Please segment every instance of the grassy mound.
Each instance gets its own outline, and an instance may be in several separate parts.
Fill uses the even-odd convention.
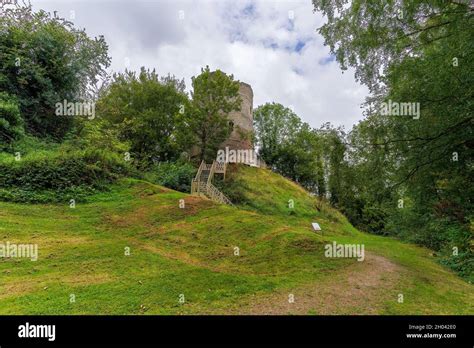
[[[265,214],[299,217],[317,217],[339,222],[346,222],[346,218],[336,210],[332,208],[322,200],[316,197],[311,195],[299,185],[269,170],[246,166],[230,165],[228,171],[226,180],[219,185],[232,201],[239,205],[239,207]]]
[[[326,313],[362,314],[366,313],[393,314],[472,314],[473,287],[437,264],[428,250],[386,238],[362,233],[353,228],[341,214],[310,196],[298,186],[275,174],[261,169],[243,167],[234,170],[226,184],[232,189],[240,181],[247,185],[240,188],[241,205],[230,207],[138,180],[122,179],[112,186],[109,192],[96,194],[72,210],[68,205],[32,205],[0,202],[0,242],[35,243],[39,249],[38,262],[23,258],[0,259],[0,314],[225,314],[238,313],[313,314]],[[367,260],[360,262],[353,258],[327,258],[324,254],[325,245],[334,241],[341,243],[364,243]],[[320,222],[322,233],[315,233],[310,225],[314,221]],[[289,304],[288,297],[292,293],[296,298],[295,303]],[[294,199],[294,208],[288,208],[288,199]],[[403,294],[404,302],[398,302],[399,294]],[[180,200],[184,200],[185,208],[180,208]],[[70,301],[71,295],[75,295],[75,302]]]

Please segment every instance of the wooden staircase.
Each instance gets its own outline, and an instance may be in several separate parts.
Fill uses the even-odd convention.
[[[203,195],[207,197],[216,202],[224,204],[232,205],[231,201],[220,191],[212,184],[212,180],[215,173],[223,174],[225,180],[226,163],[219,162],[213,161],[212,164],[208,164],[202,161],[194,179],[192,180],[191,187],[191,194],[196,195]]]

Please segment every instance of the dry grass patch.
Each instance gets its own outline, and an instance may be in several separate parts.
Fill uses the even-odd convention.
[[[383,307],[383,302],[390,295],[389,291],[397,284],[401,267],[383,257],[372,254],[366,254],[365,260],[361,262],[355,262],[343,270],[339,270],[332,276],[325,276],[320,281],[292,290],[280,291],[270,296],[254,296],[248,304],[241,308],[235,309],[235,313],[228,314],[278,315],[296,314],[300,315],[311,314],[378,314]],[[294,303],[289,302],[289,294],[294,295]]]

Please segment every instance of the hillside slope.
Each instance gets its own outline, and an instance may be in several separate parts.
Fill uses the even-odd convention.
[[[297,185],[267,170],[245,167],[235,168],[225,186],[241,202],[235,207],[225,206],[141,181],[127,179],[112,187],[110,192],[96,195],[72,209],[67,205],[27,205],[0,202],[0,242],[39,244],[39,261],[18,258],[0,259],[0,314],[254,314],[261,313],[288,314],[473,314],[474,293],[473,287],[436,263],[428,250],[387,238],[362,233],[353,228],[341,214],[310,196]],[[324,246],[334,241],[341,243],[357,243],[365,245],[365,259],[361,263],[354,258],[329,258],[324,256]],[[322,226],[322,233],[313,231],[311,225],[315,220]],[[186,203],[184,208],[178,207],[181,199]],[[289,208],[289,199],[294,201],[294,208]]]

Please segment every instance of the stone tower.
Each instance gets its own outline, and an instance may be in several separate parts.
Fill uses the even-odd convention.
[[[253,92],[251,86],[245,82],[240,82],[239,94],[242,100],[241,109],[238,111],[234,111],[228,114],[229,121],[233,125],[233,129],[228,139],[221,144],[220,148],[225,149],[227,146],[230,150],[249,149],[253,149],[252,140],[251,138],[253,133]]]

